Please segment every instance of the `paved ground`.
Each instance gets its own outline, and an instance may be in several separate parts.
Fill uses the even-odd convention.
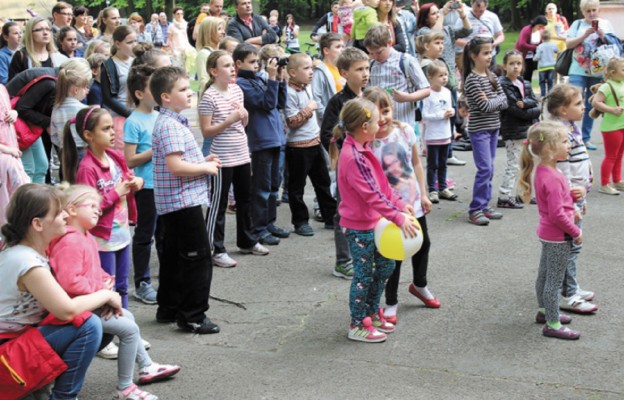
[[[458,183],[459,201],[436,204],[428,219],[432,243],[429,271],[429,286],[442,301],[440,310],[427,309],[406,291],[411,278],[410,268],[403,268],[400,288],[399,325],[384,344],[360,344],[347,340],[349,282],[331,275],[334,258],[333,235],[318,223],[312,222],[317,234],[312,238],[294,236],[273,247],[267,257],[240,255],[235,249],[233,216],[228,215],[226,245],[240,265],[232,269],[215,268],[211,294],[228,302],[211,300],[209,316],[223,328],[221,334],[201,336],[182,333],[172,325],[159,325],[154,321],[155,307],[132,301],[130,307],[142,328],[143,336],[152,343],[151,355],[156,361],[181,364],[184,370],[172,380],[147,387],[162,399],[541,399],[624,399],[623,339],[624,316],[620,283],[624,280],[622,238],[624,196],[612,197],[593,192],[589,196],[589,212],[584,230],[585,245],[580,259],[579,280],[584,288],[596,291],[600,310],[593,316],[576,316],[571,326],[583,332],[579,342],[568,342],[545,338],[533,320],[536,307],[534,287],[540,247],[535,235],[537,207],[506,211],[502,221],[493,221],[489,227],[476,227],[467,223],[466,214],[474,171],[471,153],[456,153],[470,163],[463,167],[450,167],[450,174]],[[107,399],[112,394],[116,373],[115,362],[97,359],[92,365],[81,399]],[[290,213],[286,204],[279,207],[279,225],[289,226]],[[601,149],[591,154],[597,176],[603,153]],[[503,149],[498,149],[496,170],[499,177],[505,156]],[[312,204],[311,188],[305,198]],[[601,143],[600,134],[595,134],[595,142]]]

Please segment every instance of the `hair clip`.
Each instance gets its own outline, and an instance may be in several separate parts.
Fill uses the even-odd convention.
[[[340,119],[337,124],[337,125],[340,129],[344,129],[344,120]]]
[[[525,145],[529,145],[529,143],[530,143],[528,139],[524,139],[522,143]]]
[[[364,108],[365,116],[366,114],[367,119],[370,119],[372,117],[372,113],[366,108]]]
[[[543,133],[540,132],[539,137],[539,141],[542,142],[544,141],[544,137]]]
[[[330,143],[336,143],[337,141],[338,140],[334,137],[333,136],[330,140]]]
[[[76,123],[76,118],[75,116],[70,119],[70,123],[75,125]]]

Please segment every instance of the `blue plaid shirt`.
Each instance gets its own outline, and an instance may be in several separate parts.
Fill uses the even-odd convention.
[[[156,121],[152,138],[153,142],[154,194],[157,214],[161,215],[200,205],[209,205],[208,176],[188,177],[181,177],[173,175],[166,166],[165,156],[175,153],[181,153],[182,160],[191,163],[200,164],[206,162],[196,141],[189,127],[188,119],[182,115],[161,106],[159,115]]]

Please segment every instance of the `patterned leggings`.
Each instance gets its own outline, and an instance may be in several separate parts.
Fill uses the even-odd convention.
[[[542,249],[537,279],[535,284],[538,303],[538,308],[545,308],[546,320],[552,322],[559,321],[559,293],[564,277],[570,254],[572,241],[568,241],[559,243],[546,242],[542,241]]]
[[[345,235],[347,239],[352,255],[354,270],[354,274],[350,290],[350,302],[351,323],[356,326],[361,326],[363,318],[378,312],[381,297],[387,280],[391,276],[395,266],[395,261],[385,258],[377,251],[374,241],[374,231],[370,230],[362,231],[346,229]]]

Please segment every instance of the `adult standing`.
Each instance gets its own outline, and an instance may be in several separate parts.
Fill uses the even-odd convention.
[[[262,17],[253,13],[253,6],[251,0],[235,0],[236,16],[229,21],[227,27],[227,35],[236,38],[241,43],[246,42],[251,44],[258,48],[264,45],[277,43],[278,38],[274,31]]]
[[[100,12],[98,19],[98,26],[100,30],[101,34],[98,38],[103,38],[107,39],[112,40],[112,36],[114,31],[120,24],[120,17],[119,10],[114,7],[107,7]]]
[[[406,6],[411,5],[412,0],[396,0],[395,6],[397,10],[396,16],[397,20],[401,26],[405,40],[407,44],[407,52],[414,57],[416,57],[414,42],[417,30],[417,26],[416,15],[410,11],[412,9],[405,9]]]
[[[195,71],[195,61],[197,54],[194,48],[190,44],[188,40],[187,29],[187,23],[184,18],[184,10],[180,7],[176,7],[174,10],[174,19],[170,25],[169,30],[169,36],[168,40],[169,46],[175,61],[179,65],[184,67],[187,72]]]
[[[197,78],[199,85],[200,98],[209,79],[209,75],[206,67],[206,63],[209,55],[214,51],[218,49],[218,45],[221,39],[225,38],[225,22],[223,19],[216,17],[208,17],[203,20],[199,26],[199,30],[196,43],[197,57],[196,61],[197,69]],[[202,149],[205,155],[209,153],[204,152],[206,145]],[[204,139],[204,143],[206,143],[207,139]]]
[[[496,53],[499,45],[504,42],[505,38],[503,28],[497,15],[487,9],[488,5],[488,0],[473,0],[471,9],[466,10],[466,14],[473,30],[472,34],[464,38],[456,40],[456,44],[463,49],[466,45],[473,37],[478,36],[493,37],[493,45],[492,64],[496,64]],[[459,28],[463,27],[463,22],[459,19],[454,27]]]
[[[331,11],[319,18],[313,27],[310,36],[311,39],[315,42],[319,41],[319,36],[325,33],[331,33],[329,32],[337,33],[341,35],[343,34],[343,28],[340,22],[339,11],[340,6],[338,1],[334,1],[331,5]]]
[[[380,0],[377,10],[378,21],[388,27],[391,35],[392,45],[395,50],[403,53],[407,51],[407,47],[406,38],[403,32],[401,25],[396,18],[397,11],[395,5],[395,0]]]
[[[23,34],[21,25],[11,21],[3,25],[0,37],[0,84],[6,85],[9,78],[9,66],[13,55],[20,47]]]
[[[598,0],[580,0],[580,8],[584,18],[577,20],[572,23],[568,32],[566,43],[567,48],[574,49],[574,53],[568,74],[570,84],[579,87],[582,91],[585,102],[585,108],[582,125],[582,137],[586,147],[589,151],[598,149],[590,142],[593,125],[593,120],[588,114],[593,108],[589,100],[592,94],[589,88],[602,81],[602,74],[592,75],[589,68],[590,60],[589,54],[596,48],[598,39],[605,40],[605,35],[609,33],[613,33],[613,28],[610,22],[599,17],[600,4]],[[593,21],[597,21],[598,27],[597,31],[592,25]]]
[[[201,7],[199,16],[193,20],[188,21],[189,27],[193,24],[192,36],[189,38],[189,42],[196,48],[196,42],[199,32],[199,27],[205,17],[210,17],[221,18],[221,14],[223,10],[223,0],[212,0],[208,3],[204,3]]]
[[[534,57],[537,47],[542,42],[541,33],[548,22],[546,17],[540,15],[531,20],[530,24],[522,28],[517,41],[515,45],[515,49],[522,53],[524,60],[524,66],[523,79],[526,81],[531,82],[533,74],[538,64],[534,61]]]
[[[557,6],[553,3],[549,3],[546,7],[545,12],[545,16],[548,22],[546,26],[545,30],[549,32],[552,40],[556,43],[559,49],[560,53],[566,49],[566,39],[565,35],[569,28],[568,22],[566,18],[557,13]]]
[[[146,33],[145,29],[145,25],[142,16],[135,12],[136,13],[132,13],[128,19],[128,24],[134,29],[137,36],[137,43],[151,43],[151,36]]]
[[[161,48],[163,45],[163,36],[162,31],[159,24],[159,19],[158,14],[153,13],[151,17],[150,23],[146,25],[145,31],[146,35],[154,45],[157,48]]]
[[[158,17],[158,21],[159,27],[162,33],[163,42],[163,46],[167,47],[168,45],[169,47],[169,32],[170,22],[168,22],[166,13],[162,12],[160,12]]]
[[[73,18],[72,6],[66,2],[60,1],[53,6],[52,11],[52,15],[53,21],[52,28],[54,39],[56,36],[62,27],[66,26],[70,26]]]
[[[71,25],[77,31],[78,35],[78,48],[85,52],[87,47],[87,43],[94,37],[92,27],[87,23],[89,16],[89,9],[83,6],[76,6],[73,11],[74,18]]]

